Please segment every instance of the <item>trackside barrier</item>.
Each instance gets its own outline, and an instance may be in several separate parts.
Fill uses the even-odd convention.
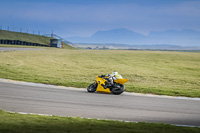
[[[42,44],[29,42],[17,40],[10,40],[4,39],[0,39],[0,44],[4,44],[13,45],[21,45],[32,46],[36,46],[49,47],[49,45]]]

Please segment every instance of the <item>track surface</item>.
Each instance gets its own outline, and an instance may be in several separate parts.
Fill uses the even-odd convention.
[[[16,82],[8,80],[0,79],[0,109],[16,112],[22,112],[44,114],[65,116],[78,117],[106,119],[132,121],[136,122],[140,121],[147,122],[155,122],[172,124],[181,125],[200,126],[200,102],[199,98],[194,99],[190,98],[177,98],[171,97],[159,96],[137,95],[128,93],[124,93],[121,95],[104,94],[96,93],[90,93],[86,92],[86,89],[79,89],[67,87],[62,87],[47,85],[30,83],[20,82]]]
[[[31,50],[40,50],[42,49],[36,48],[19,48],[5,47],[0,47],[0,52],[3,51],[18,51]]]

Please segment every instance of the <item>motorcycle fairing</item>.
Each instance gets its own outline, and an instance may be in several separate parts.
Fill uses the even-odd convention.
[[[100,92],[107,93],[111,93],[110,89],[108,88],[104,89],[103,85],[104,86],[105,86],[105,82],[108,82],[104,79],[99,77],[96,77],[96,81],[98,85],[97,90],[95,91]]]
[[[116,83],[123,84],[127,82],[129,80],[127,79],[117,79],[113,81]]]

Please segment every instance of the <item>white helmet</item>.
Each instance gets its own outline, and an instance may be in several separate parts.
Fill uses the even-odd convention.
[[[119,74],[118,73],[117,71],[113,71],[112,74],[113,75],[115,76]]]

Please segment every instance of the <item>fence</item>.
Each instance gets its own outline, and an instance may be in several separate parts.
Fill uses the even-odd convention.
[[[36,46],[49,47],[49,45],[42,44],[30,42],[23,41],[17,40],[13,40],[1,39],[0,42],[0,44],[4,44],[17,45],[21,45],[32,46]]]
[[[3,30],[15,32],[26,33],[35,35],[39,35],[46,34],[46,32],[43,32],[38,30],[32,29],[32,30],[28,28],[27,29],[25,28],[21,28],[17,27],[19,28],[12,26],[6,26],[0,25],[0,30]],[[52,32],[53,34],[53,29]]]

